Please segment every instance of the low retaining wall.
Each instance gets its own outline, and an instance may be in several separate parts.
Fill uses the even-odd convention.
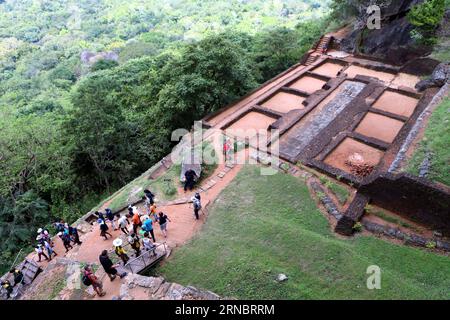
[[[354,224],[360,220],[364,213],[364,208],[369,202],[375,205],[396,213],[404,217],[441,233],[446,237],[450,237],[450,192],[449,188],[431,182],[423,178],[418,177],[405,173],[398,174],[386,173],[380,175],[373,179],[362,183],[355,198],[343,216],[339,221],[336,227],[336,232],[346,235],[352,235]]]
[[[358,192],[370,198],[372,203],[376,205],[404,216],[407,218],[441,232],[444,236],[450,236],[450,193],[448,188],[431,182],[425,179],[413,176],[406,173],[396,174],[387,173],[379,176],[373,180],[362,184]]]

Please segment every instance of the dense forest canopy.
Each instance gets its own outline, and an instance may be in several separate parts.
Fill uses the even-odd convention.
[[[174,128],[189,128],[193,121],[237,99],[263,82],[297,62],[326,28],[323,18],[331,1],[307,0],[250,1],[246,0],[223,1],[65,0],[0,0],[0,242],[2,269],[7,268],[20,248],[32,245],[36,229],[59,218],[71,222],[90,209],[100,200],[147,169],[170,151],[169,135]]]

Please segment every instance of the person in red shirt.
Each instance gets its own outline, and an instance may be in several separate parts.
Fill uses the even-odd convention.
[[[89,279],[90,285],[94,286],[93,287],[93,288],[100,297],[104,296],[106,294],[103,290],[103,285],[101,281],[97,278],[93,272],[93,271],[89,265],[86,265],[84,269],[84,277],[88,279]]]

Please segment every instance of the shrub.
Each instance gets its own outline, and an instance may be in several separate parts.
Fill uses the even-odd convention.
[[[356,232],[361,232],[363,228],[363,226],[360,222],[356,222],[353,227],[353,230]]]
[[[445,11],[445,0],[427,0],[422,3],[414,6],[413,6],[407,16],[408,20],[414,27],[411,33],[411,37],[415,39],[418,42],[427,45],[432,45],[436,44],[437,40],[435,34],[436,30],[440,23],[444,15]]]

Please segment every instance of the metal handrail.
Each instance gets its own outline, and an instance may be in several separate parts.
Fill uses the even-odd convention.
[[[156,251],[158,247],[164,246],[164,253],[161,257],[167,254],[167,249],[166,242],[163,242],[163,243],[156,245],[152,250],[146,251],[142,254],[135,258],[129,260],[124,266],[125,267],[129,267],[133,274],[134,272],[134,271],[132,267],[133,263],[139,260],[142,260],[144,267],[145,268],[151,265],[154,261],[148,264],[146,262],[145,256],[150,254]],[[159,259],[160,257],[159,258],[155,260],[155,261]]]
[[[22,252],[23,248],[21,248],[17,255],[16,256],[16,257],[11,266],[9,269],[10,270],[14,267],[21,252]]]

